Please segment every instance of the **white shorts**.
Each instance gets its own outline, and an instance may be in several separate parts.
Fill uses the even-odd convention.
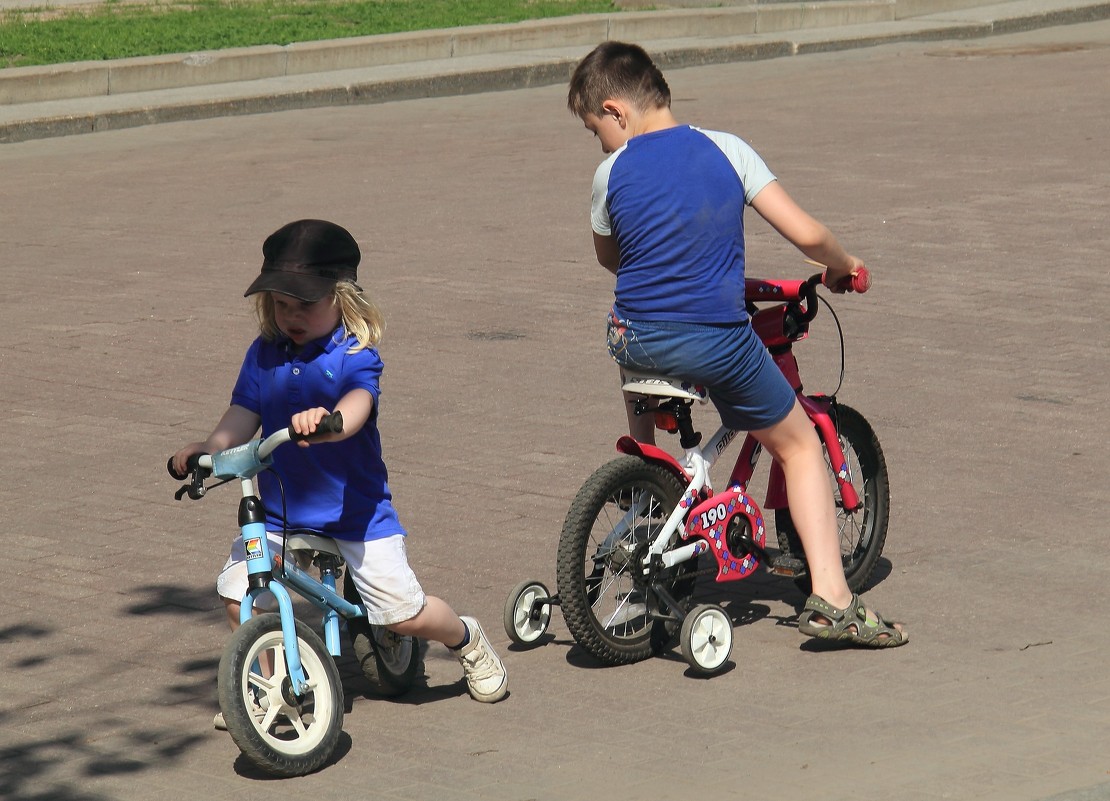
[[[414,618],[426,604],[425,595],[408,562],[404,535],[399,534],[380,539],[369,541],[334,540],[366,608],[368,621],[376,625],[391,625]],[[221,597],[240,602],[248,589],[246,561],[242,536],[237,536],[233,542],[230,555],[217,579],[217,591]],[[281,532],[267,532],[271,554],[281,554]],[[265,593],[256,600],[256,607],[267,609],[276,608],[276,601],[270,593]]]

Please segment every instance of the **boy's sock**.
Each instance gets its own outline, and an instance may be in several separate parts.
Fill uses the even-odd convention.
[[[449,646],[450,650],[458,651],[468,645],[471,639],[470,627],[466,625],[464,620],[465,637],[457,646]]]

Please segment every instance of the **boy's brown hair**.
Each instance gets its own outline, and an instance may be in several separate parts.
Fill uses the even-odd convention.
[[[662,73],[643,49],[637,45],[609,40],[596,47],[577,65],[571,78],[568,96],[568,109],[582,120],[588,114],[603,116],[602,104],[609,99],[621,99],[632,104],[642,111],[670,107],[670,91]]]

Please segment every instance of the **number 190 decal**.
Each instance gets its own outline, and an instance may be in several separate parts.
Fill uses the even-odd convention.
[[[701,515],[701,526],[703,530],[707,530],[711,528],[719,522],[723,521],[727,515],[727,509],[723,503],[720,503],[709,509]]]

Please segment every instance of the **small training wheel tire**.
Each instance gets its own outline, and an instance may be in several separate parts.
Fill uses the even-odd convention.
[[[532,615],[536,601],[548,601],[551,596],[546,586],[538,581],[526,580],[517,585],[508,596],[504,610],[503,622],[506,632],[512,641],[520,645],[532,645],[547,632],[551,617],[551,603],[544,603],[537,616]]]
[[[680,635],[680,643],[683,656],[693,670],[702,675],[712,675],[722,670],[728,662],[732,646],[732,621],[724,610],[718,605],[706,604],[695,607],[684,619]]]

